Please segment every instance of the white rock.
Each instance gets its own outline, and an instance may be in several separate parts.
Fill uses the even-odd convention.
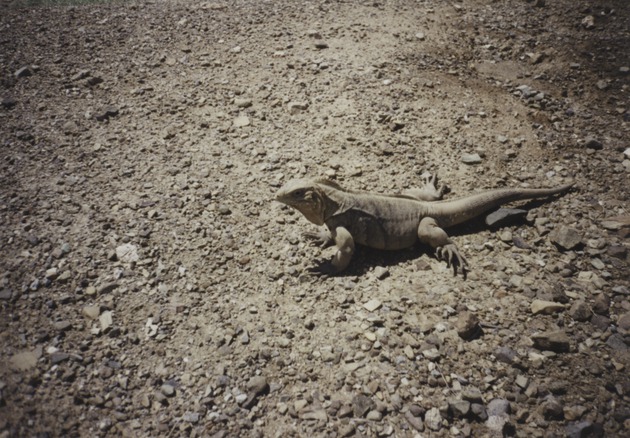
[[[125,244],[121,245],[116,248],[116,255],[119,261],[126,263],[136,262],[139,260],[138,249],[136,246],[130,243]]]
[[[376,310],[381,307],[382,303],[380,300],[376,299],[372,299],[364,304],[363,307],[367,310],[371,312],[375,311]]]

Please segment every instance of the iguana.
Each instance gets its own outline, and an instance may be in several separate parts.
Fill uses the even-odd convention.
[[[436,175],[427,179],[423,188],[411,190],[399,195],[387,195],[345,190],[338,184],[327,179],[297,179],[287,182],[277,193],[276,200],[298,210],[311,222],[317,225],[326,225],[327,229],[317,233],[303,233],[308,237],[320,240],[323,246],[336,245],[337,250],[329,265],[321,267],[323,271],[329,273],[341,272],[349,265],[357,244],[384,250],[397,250],[411,247],[418,241],[435,249],[437,258],[446,261],[448,267],[452,267],[456,276],[458,266],[465,277],[468,264],[444,229],[463,223],[508,202],[547,197],[564,192],[572,187],[573,183],[550,189],[533,189],[505,188],[492,190],[453,200],[441,201],[445,187],[438,188]]]

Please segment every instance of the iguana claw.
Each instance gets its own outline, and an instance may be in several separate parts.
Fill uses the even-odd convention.
[[[436,257],[440,260],[446,261],[448,267],[452,266],[454,271],[454,275],[456,275],[458,267],[461,269],[462,275],[466,278],[468,263],[464,256],[461,255],[456,245],[452,243],[450,243],[443,246],[436,248]]]
[[[318,246],[322,248],[326,248],[332,246],[334,243],[334,241],[330,235],[330,233],[324,230],[320,230],[318,231],[307,231],[302,233],[302,236],[311,242],[314,246]]]

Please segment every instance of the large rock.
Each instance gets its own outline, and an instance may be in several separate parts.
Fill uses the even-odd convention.
[[[570,340],[564,331],[558,331],[548,332],[536,334],[531,337],[535,348],[561,353],[570,351]]]
[[[576,248],[582,244],[582,238],[578,231],[572,228],[564,226],[561,226],[554,229],[549,235],[549,239],[555,244],[559,247],[566,250],[570,250]]]

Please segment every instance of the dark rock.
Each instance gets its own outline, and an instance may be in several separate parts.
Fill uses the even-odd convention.
[[[543,415],[546,420],[562,420],[564,416],[563,405],[554,397],[549,397],[549,399],[545,401],[542,405],[542,411]]]
[[[16,78],[20,78],[27,77],[32,75],[32,72],[29,67],[22,67],[15,72],[14,75]]]
[[[585,139],[584,146],[589,149],[599,150],[603,149],[603,144],[599,141],[593,137],[589,137]]]
[[[482,396],[481,392],[478,388],[471,386],[462,390],[462,398],[471,402],[477,402],[481,403],[482,401]]]
[[[116,116],[119,114],[119,110],[117,107],[113,106],[107,106],[100,111],[95,114],[94,116],[97,121],[103,121]]]
[[[481,421],[485,421],[488,419],[488,415],[486,410],[484,406],[481,404],[476,403],[472,403],[471,406],[471,413]]]
[[[610,336],[606,342],[607,345],[614,350],[619,351],[627,351],[629,347],[628,346],[624,341],[624,339],[622,335],[618,334],[614,334]]]
[[[548,332],[536,334],[531,337],[536,349],[552,351],[559,353],[570,351],[570,341],[565,332],[560,330],[561,331]]]
[[[459,336],[465,340],[471,340],[477,337],[481,334],[481,328],[479,324],[479,320],[477,316],[472,312],[464,311],[459,316],[455,324],[455,327]]]
[[[567,438],[596,438],[604,436],[603,429],[600,425],[594,424],[589,421],[580,421],[582,422],[569,423],[565,428]]]
[[[506,346],[502,346],[497,348],[494,353],[495,358],[499,361],[508,364],[512,364],[517,355],[516,351]]]
[[[485,221],[488,226],[499,226],[514,222],[517,219],[524,217],[527,213],[527,211],[522,209],[508,208],[500,208],[487,216]]]
[[[3,288],[1,289],[0,290],[0,300],[4,300],[6,301],[11,300],[12,296],[13,296],[13,292],[11,289],[7,288]]]
[[[607,294],[601,293],[595,297],[592,308],[595,313],[602,315],[608,314],[610,305],[610,299]]]
[[[17,101],[15,99],[11,98],[3,98],[1,102],[0,103],[1,106],[6,109],[10,109],[16,106],[17,105]]]
[[[619,317],[617,321],[617,325],[618,331],[622,334],[630,334],[630,312],[626,312]]]
[[[626,246],[622,245],[612,245],[608,247],[607,251],[609,256],[614,257],[620,259],[625,259],[628,253],[628,249]]]
[[[590,320],[590,323],[597,328],[602,331],[606,331],[611,324],[611,320],[607,317],[602,315],[597,314],[593,314]]]
[[[591,317],[592,313],[587,303],[583,301],[576,301],[571,307],[568,313],[571,317],[573,319],[577,321],[588,321]]]
[[[50,355],[51,364],[54,365],[67,360],[71,357],[68,353],[60,352],[55,352]]]
[[[532,250],[532,246],[519,236],[515,235],[513,235],[512,240],[513,243],[517,248],[530,250],[531,248]]]

